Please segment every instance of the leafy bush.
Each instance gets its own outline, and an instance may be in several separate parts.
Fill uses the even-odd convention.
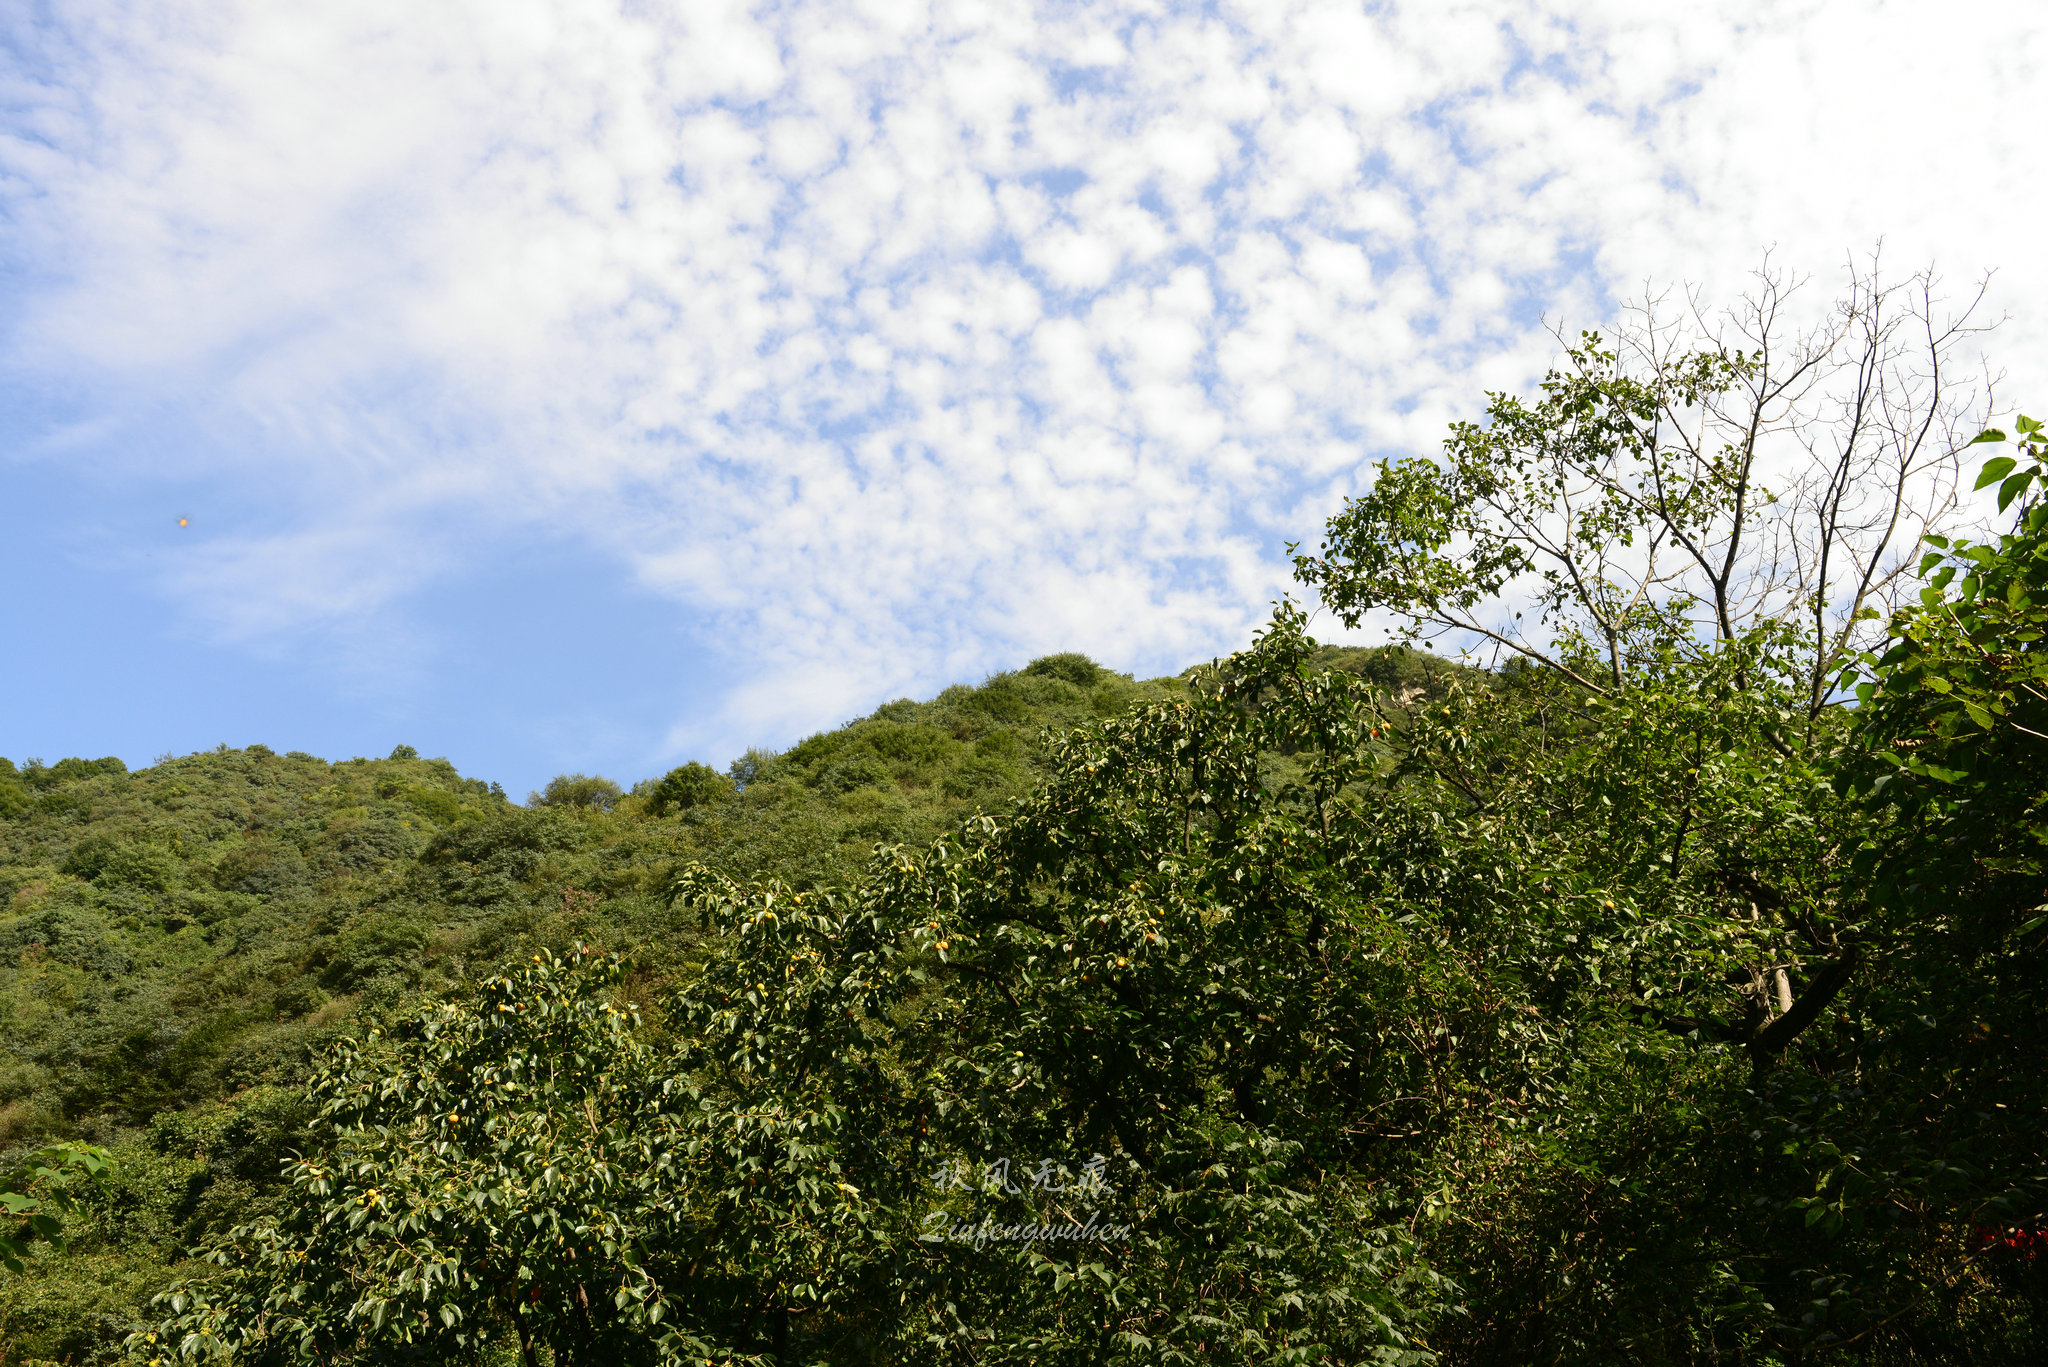
[[[34,1243],[48,1243],[61,1251],[64,1245],[63,1216],[75,1208],[79,1185],[105,1177],[110,1163],[106,1150],[94,1146],[65,1142],[44,1147],[0,1175],[0,1245],[0,1266],[19,1276]]]
[[[416,786],[409,789],[405,794],[408,804],[416,811],[440,825],[448,825],[461,818],[464,810],[460,800],[455,794],[440,789]]]
[[[702,1234],[684,1219],[693,1105],[665,1083],[651,1049],[635,1037],[636,1016],[610,1000],[620,972],[614,961],[568,966],[543,953],[529,970],[490,981],[475,1005],[431,1007],[414,1015],[390,1038],[344,1043],[312,1078],[308,1093],[321,1114],[322,1149],[289,1165],[293,1192],[277,1215],[235,1228],[213,1257],[230,1275],[167,1292],[172,1319],[130,1345],[140,1355],[166,1350],[181,1358],[288,1354],[354,1362],[391,1353],[444,1359],[504,1344],[609,1362],[704,1360],[707,1349],[675,1315],[671,1297],[696,1289],[683,1261]]]
[[[31,958],[43,957],[106,979],[128,972],[133,960],[116,939],[101,913],[81,896],[75,886],[39,903],[35,910],[15,918],[0,930],[0,943]]]
[[[75,845],[60,865],[60,871],[109,887],[128,887],[155,893],[166,893],[183,882],[184,864],[166,851],[107,836],[91,836]]]
[[[38,786],[54,786],[61,783],[86,780],[102,775],[124,775],[128,772],[124,762],[117,757],[110,756],[95,760],[88,760],[74,757],[61,760],[55,765],[37,775],[33,781]]]
[[[212,869],[212,880],[221,890],[265,897],[290,895],[306,887],[311,882],[311,873],[303,857],[295,847],[278,839],[251,839],[225,853]]]
[[[1093,687],[1107,671],[1085,655],[1068,652],[1043,657],[1031,662],[1021,672],[1027,676],[1056,678],[1084,689]]]
[[[321,985],[335,992],[349,992],[374,978],[393,976],[413,981],[422,970],[421,953],[429,941],[428,928],[402,914],[370,914],[356,920],[341,933],[327,953],[327,961],[321,975]]]
[[[734,786],[727,777],[701,763],[691,762],[671,770],[656,783],[649,785],[646,793],[650,813],[658,817],[672,812],[687,812],[734,796]]]
[[[421,847],[422,840],[398,820],[372,818],[337,823],[329,828],[316,846],[316,856],[322,868],[330,871],[366,873],[386,867],[415,855]]]
[[[893,777],[889,766],[873,754],[856,753],[823,768],[813,780],[813,786],[827,793],[842,794],[861,788],[876,787],[889,783]]]
[[[554,807],[587,808],[609,812],[624,793],[617,783],[605,778],[578,773],[570,775],[559,775],[549,781],[544,790],[529,796],[529,804]]]

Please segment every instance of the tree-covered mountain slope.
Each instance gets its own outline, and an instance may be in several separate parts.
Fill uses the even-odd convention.
[[[306,1119],[291,1092],[320,1046],[411,1000],[461,989],[500,965],[583,942],[632,952],[642,973],[662,978],[698,939],[695,923],[666,909],[661,892],[672,870],[695,861],[730,875],[806,887],[849,876],[879,843],[921,847],[978,809],[998,810],[1037,782],[1049,734],[1184,693],[1183,679],[1132,680],[1076,655],[1056,655],[924,702],[900,700],[778,753],[752,751],[722,772],[694,763],[631,787],[567,775],[519,806],[498,786],[401,746],[390,757],[333,762],[259,745],[173,757],[131,772],[118,759],[0,762],[0,1150],[19,1151],[54,1136],[111,1142],[121,1157],[114,1195],[79,1221],[69,1254],[46,1252],[28,1276],[0,1282],[0,1337],[12,1355],[83,1361],[105,1350],[190,1246],[257,1210]],[[1445,666],[1397,648],[1325,651],[1325,661],[1416,696]]]
[[[856,868],[876,843],[922,843],[979,806],[998,806],[1031,784],[1043,730],[1116,712],[1179,687],[1173,680],[1139,683],[1064,655],[921,704],[904,699],[777,754],[753,751],[724,774],[696,764],[617,796],[616,785],[560,782],[521,808],[501,788],[400,747],[391,757],[330,762],[259,745],[187,755],[130,773],[117,758],[0,767],[0,1048],[0,1141],[143,1122],[165,1108],[287,1077],[311,1038],[329,1032],[358,1005],[447,984],[532,946],[582,937],[623,947],[647,937],[661,874],[679,860],[803,886]]]

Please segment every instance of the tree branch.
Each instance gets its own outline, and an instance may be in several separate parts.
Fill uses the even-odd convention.
[[[1745,1045],[1758,1069],[1776,1057],[1813,1023],[1851,978],[1860,961],[1853,948],[1823,965],[1789,1009],[1750,1035]]]

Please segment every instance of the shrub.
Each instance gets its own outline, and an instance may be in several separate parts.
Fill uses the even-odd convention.
[[[653,814],[661,816],[672,810],[686,811],[730,797],[734,791],[732,781],[704,764],[691,762],[673,769],[648,791],[649,807]]]
[[[304,860],[295,848],[277,841],[259,840],[241,845],[224,856],[214,869],[213,880],[221,890],[261,896],[283,896],[310,883],[310,872]]]
[[[1036,659],[1021,672],[1029,676],[1054,678],[1085,688],[1092,687],[1107,671],[1083,654],[1064,652]]]
[[[441,825],[451,824],[460,818],[462,811],[460,800],[453,794],[441,789],[416,787],[409,790],[406,795],[408,803],[418,812]]]
[[[581,807],[610,812],[624,793],[618,784],[606,777],[577,774],[559,775],[549,781],[545,789],[529,795],[528,806]]]
[[[104,887],[129,887],[152,893],[168,892],[182,881],[183,865],[166,851],[100,835],[90,837],[76,845],[60,866],[60,870]]]

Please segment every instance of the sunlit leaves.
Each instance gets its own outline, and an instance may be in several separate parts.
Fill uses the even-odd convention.
[[[324,1150],[293,1162],[288,1177],[302,1194],[281,1218],[238,1229],[212,1256],[229,1275],[173,1293],[161,1334],[189,1357],[284,1351],[305,1356],[373,1356],[401,1345],[439,1353],[471,1352],[490,1342],[609,1344],[618,1361],[681,1361],[698,1350],[689,1337],[648,1332],[667,1293],[656,1273],[672,1245],[685,1174],[672,1158],[683,1132],[631,1007],[616,1000],[624,966],[601,955],[564,963],[543,952],[527,968],[489,982],[477,1001],[426,1008],[393,1035],[346,1042],[334,1051],[310,1085],[327,1128]]]
[[[63,1217],[74,1209],[80,1187],[104,1181],[111,1167],[111,1155],[101,1146],[62,1140],[33,1151],[0,1176],[0,1267],[19,1275],[35,1243],[44,1243],[61,1252],[66,1244]]]

